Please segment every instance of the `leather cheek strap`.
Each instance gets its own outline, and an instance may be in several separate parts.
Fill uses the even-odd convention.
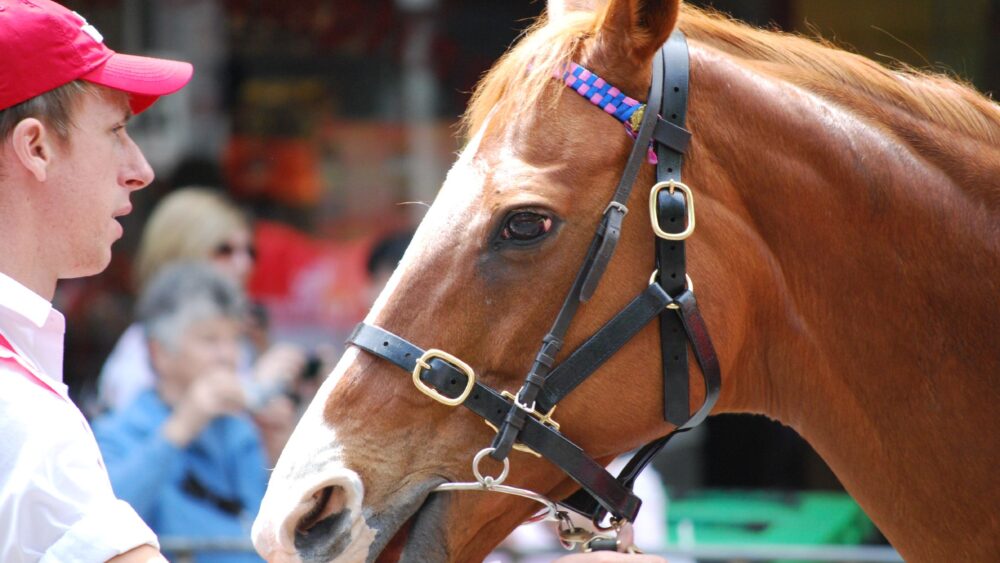
[[[602,507],[616,517],[634,521],[642,501],[596,462],[588,457],[584,451],[555,430],[532,417],[526,417],[523,429],[519,435],[519,441],[540,454],[565,472],[586,491],[596,498]],[[360,322],[346,342],[388,361],[411,373],[417,365],[417,361],[425,351],[386,330]],[[459,397],[469,381],[466,374],[445,361],[435,358],[428,362],[429,368],[421,371],[420,380],[442,395],[450,398]],[[514,404],[495,391],[475,381],[469,395],[462,405],[498,427]]]
[[[709,416],[720,395],[721,389],[721,370],[718,358],[710,337],[707,326],[700,312],[693,292],[685,290],[673,301],[679,305],[679,315],[702,372],[706,395],[703,404],[698,410],[678,431],[687,430],[696,426]]]
[[[587,379],[594,372],[629,341],[653,319],[658,317],[665,307],[670,302],[670,298],[659,285],[651,284],[620,312],[593,335],[553,370],[547,377],[541,392],[537,399],[537,411],[547,412]]]

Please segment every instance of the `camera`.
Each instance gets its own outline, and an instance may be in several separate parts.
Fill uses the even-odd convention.
[[[321,371],[323,367],[323,360],[314,352],[308,355],[307,360],[302,370],[299,375],[300,378],[305,381],[310,381],[315,379],[321,375]]]

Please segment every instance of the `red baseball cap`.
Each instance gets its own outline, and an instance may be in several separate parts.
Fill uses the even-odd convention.
[[[162,59],[119,54],[104,45],[102,35],[80,15],[50,0],[0,0],[0,111],[78,79],[84,80],[129,93],[131,110],[137,114],[149,107],[160,96],[176,92],[190,80],[193,70],[189,63]]]

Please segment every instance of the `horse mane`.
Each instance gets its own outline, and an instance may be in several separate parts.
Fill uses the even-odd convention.
[[[968,86],[949,77],[908,68],[891,69],[859,55],[844,51],[828,43],[793,34],[755,28],[717,13],[683,5],[679,26],[690,38],[726,53],[758,71],[791,83],[875,119],[885,116],[883,106],[888,105],[958,134],[992,146],[1000,143],[1000,106]],[[504,122],[540,104],[554,104],[557,82],[551,79],[553,72],[577,53],[588,39],[596,34],[602,23],[599,15],[586,12],[569,12],[553,23],[544,14],[523,35],[517,45],[502,57],[477,85],[462,123],[466,135],[476,131],[492,111],[497,121]]]
[[[682,30],[690,37],[742,60],[747,66],[797,85],[826,98],[870,116],[882,114],[878,107],[863,107],[867,104],[889,105],[901,108],[920,119],[988,144],[1000,143],[1000,106],[967,85],[952,77],[920,71],[906,66],[892,69],[865,57],[845,51],[822,39],[812,39],[793,34],[755,28],[720,15],[687,7],[680,22]]]
[[[494,122],[506,122],[517,118],[540,103],[551,106],[558,98],[555,93],[561,91],[552,86],[557,83],[553,78],[555,70],[566,64],[581,48],[586,39],[594,35],[598,29],[598,19],[593,13],[581,12],[568,12],[560,18],[560,25],[550,25],[547,13],[540,16],[521,36],[514,47],[506,52],[476,85],[469,104],[462,118],[461,129],[467,139],[485,123],[488,116],[494,115]],[[516,96],[507,96],[507,92],[517,92]]]

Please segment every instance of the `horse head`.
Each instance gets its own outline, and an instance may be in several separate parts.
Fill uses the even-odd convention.
[[[497,432],[466,407],[485,388],[517,393],[539,355],[538,349],[572,288],[635,144],[620,123],[556,79],[574,61],[636,100],[644,100],[655,77],[654,56],[678,25],[692,40],[688,127],[694,135],[684,159],[684,177],[699,199],[697,233],[688,241],[689,269],[726,378],[715,411],[764,413],[791,425],[812,443],[905,556],[934,553],[946,559],[956,543],[931,533],[943,510],[964,531],[990,518],[969,510],[975,495],[958,486],[940,489],[967,502],[935,497],[933,482],[990,482],[992,464],[973,443],[978,428],[996,428],[995,410],[976,403],[993,394],[987,377],[999,369],[989,304],[996,297],[1000,252],[995,228],[1000,114],[995,105],[962,86],[934,78],[891,73],[869,61],[802,39],[760,31],[679,7],[679,0],[550,1],[542,18],[479,84],[465,119],[470,136],[399,266],[370,312],[360,332],[308,408],[274,470],[253,534],[257,549],[271,561],[480,560],[538,506],[512,496],[435,490],[444,483],[472,481],[472,458],[496,441]],[[675,429],[664,417],[659,326],[646,326],[558,405],[559,432],[601,463]],[[645,214],[655,171],[644,164],[636,176],[614,258],[567,330],[556,363],[581,346],[650,284],[654,250],[653,230]],[[561,500],[580,485],[548,460],[514,449],[506,483]],[[918,459],[927,450],[954,452],[969,461],[958,471]],[[692,355],[689,404],[696,409],[709,394]],[[991,549],[988,531],[977,533],[962,553],[977,561]],[[949,392],[945,376],[961,371],[971,392]],[[923,324],[920,314],[943,303],[954,313]],[[477,469],[494,476],[503,468],[482,455]],[[885,483],[911,483],[922,493],[909,495]],[[970,439],[957,442],[941,433],[944,426]],[[432,385],[424,377],[432,373],[453,373]],[[944,413],[965,413],[962,419],[943,420]]]
[[[670,34],[678,17],[678,2],[613,1],[606,8],[550,2],[550,23],[542,23],[498,67],[482,87],[468,115],[471,137],[419,227],[401,263],[366,320],[422,347],[442,350],[470,365],[477,381],[498,390],[516,392],[575,277],[634,143],[619,123],[552,78],[553,70],[573,59],[635,97],[646,97],[654,53]],[[270,558],[371,560],[390,546],[404,556],[418,554],[420,560],[477,560],[538,507],[528,502],[499,495],[430,491],[442,482],[469,481],[471,458],[492,441],[495,431],[466,409],[444,405],[420,392],[406,374],[384,360],[350,348],[306,413],[276,468],[256,533],[258,544]],[[669,430],[662,417],[659,365],[651,352],[658,346],[655,328],[642,333],[560,405],[556,416],[564,433],[594,457],[606,461]],[[652,247],[648,222],[624,231],[619,248],[595,294],[577,314],[564,346],[572,351],[649,283]],[[526,452],[514,450],[508,484],[520,484],[557,499],[567,496],[577,486],[555,466]],[[637,190],[629,206],[642,210],[649,190]],[[651,186],[653,173],[645,168],[637,183]],[[483,471],[499,472],[500,464],[484,462]]]

